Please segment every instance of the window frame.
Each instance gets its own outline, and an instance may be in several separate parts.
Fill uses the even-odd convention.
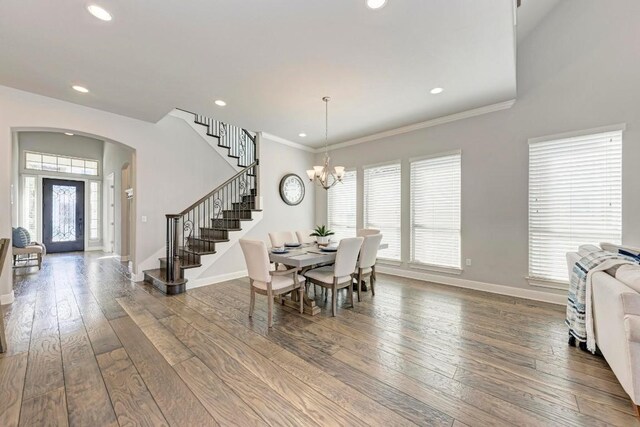
[[[532,172],[531,167],[531,146],[540,143],[550,143],[555,141],[562,144],[564,140],[576,138],[586,138],[606,133],[620,132],[620,151],[621,155],[620,166],[621,177],[620,184],[620,200],[621,204],[620,213],[620,239],[623,235],[622,206],[624,204],[622,192],[623,186],[622,178],[623,168],[624,146],[624,133],[626,129],[626,123],[600,127],[533,138],[528,139],[527,156],[528,161],[527,170],[528,175],[527,202],[527,265],[527,274],[526,279],[530,285],[538,287],[563,290],[566,291],[569,286],[569,281],[564,281],[532,275],[531,268],[532,259],[531,256],[531,240],[532,236],[531,229],[532,214],[531,201],[531,176]],[[566,144],[570,141],[564,141]]]
[[[55,154],[24,150],[24,155],[23,159],[24,171],[28,173],[40,173],[38,174],[56,173],[76,176],[91,177],[101,177],[100,168],[101,162],[97,159],[84,158]],[[51,158],[55,158],[56,161],[55,166],[56,166],[55,170],[47,169],[42,166],[50,162],[44,163],[44,156]],[[33,160],[28,160],[29,155],[40,156],[39,169],[37,168],[29,167],[29,163],[33,162]],[[74,166],[74,162],[82,161],[82,165],[83,173],[73,172],[74,167],[80,167],[78,166]],[[93,170],[95,168],[87,168],[87,162],[96,163],[95,174],[88,174],[85,172],[89,169]],[[70,170],[60,170],[61,165],[60,162],[61,159],[70,161],[69,163],[61,166],[67,166]]]
[[[442,152],[422,156],[409,158],[408,184],[409,204],[409,242],[408,265],[413,268],[429,270],[436,272],[452,274],[462,274],[463,270],[463,224],[462,220],[463,204],[462,190],[463,178],[463,160],[462,155],[463,153],[461,149]],[[451,266],[428,263],[416,260],[414,255],[415,251],[414,226],[414,204],[412,174],[413,176],[413,165],[428,160],[452,156],[459,155],[459,177],[460,181],[459,194],[459,214],[458,231],[459,235],[458,260],[458,266]]]
[[[363,194],[362,201],[362,224],[363,228],[370,228],[367,222],[367,180],[366,175],[368,170],[392,166],[399,166],[399,177],[400,181],[398,193],[400,197],[399,202],[399,227],[399,245],[398,258],[378,256],[378,260],[382,261],[386,263],[394,264],[402,262],[403,244],[404,243],[402,222],[403,190],[403,163],[401,159],[398,159],[390,161],[362,166],[362,190]],[[383,244],[385,242],[384,236],[383,238]],[[383,236],[385,233],[382,231]]]

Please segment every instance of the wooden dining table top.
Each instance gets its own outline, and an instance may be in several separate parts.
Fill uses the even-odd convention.
[[[314,243],[310,244],[304,244],[299,247],[287,248],[288,252],[280,254],[272,252],[272,248],[269,249],[269,257],[271,262],[278,263],[289,266],[298,268],[302,268],[320,264],[331,263],[335,261],[337,251],[329,252],[322,251],[318,245]],[[388,248],[388,244],[382,242],[378,249],[384,249]],[[337,245],[332,245],[329,247],[337,248]]]

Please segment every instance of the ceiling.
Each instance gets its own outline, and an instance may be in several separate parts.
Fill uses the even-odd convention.
[[[314,148],[324,143],[324,95],[330,96],[330,143],[335,143],[418,122],[515,98],[516,90],[513,0],[390,0],[382,10],[368,10],[364,0],[203,0],[181,1],[138,0],[134,1],[95,0],[113,15],[112,22],[103,22],[87,13],[85,1],[3,0],[0,4],[0,84],[155,123],[176,106],[257,131],[264,131]],[[70,88],[75,84],[86,86],[91,93],[81,95]],[[435,87],[443,87],[445,92],[434,96],[428,92]],[[228,102],[225,108],[214,106],[215,98]],[[528,4],[544,0],[524,0],[522,10]],[[307,138],[297,136],[303,131]]]

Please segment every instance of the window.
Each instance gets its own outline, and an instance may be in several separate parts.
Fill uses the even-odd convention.
[[[346,171],[342,183],[337,184],[328,191],[328,227],[336,233],[331,239],[338,240],[348,237],[355,237],[356,231],[357,176],[356,171]]]
[[[90,181],[90,217],[89,240],[99,240],[100,238],[99,222],[100,218],[99,214],[100,210],[100,183],[95,181]]]
[[[28,231],[31,236],[31,240],[37,241],[38,221],[37,192],[37,178],[34,176],[23,176],[22,207],[22,226]]]
[[[25,168],[29,170],[39,170],[53,172],[98,176],[98,161],[93,160],[73,158],[62,156],[29,152],[25,152]]]
[[[379,229],[383,235],[383,242],[389,245],[388,249],[380,250],[378,254],[379,258],[395,260],[400,260],[401,254],[401,164],[386,165],[368,168],[364,169],[364,228],[370,228]]]
[[[410,175],[411,215],[411,262],[447,268],[461,269],[461,264],[461,153],[453,153],[412,162]]]
[[[566,262],[566,252],[577,250],[580,245],[604,242],[621,243],[622,228],[621,223],[621,176],[622,132],[617,131],[541,142],[532,142],[529,146],[529,278],[563,282],[568,282],[568,272]]]

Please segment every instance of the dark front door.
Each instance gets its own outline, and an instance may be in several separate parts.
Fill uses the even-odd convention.
[[[84,251],[84,182],[58,179],[43,179],[43,240],[48,252],[59,252]]]

